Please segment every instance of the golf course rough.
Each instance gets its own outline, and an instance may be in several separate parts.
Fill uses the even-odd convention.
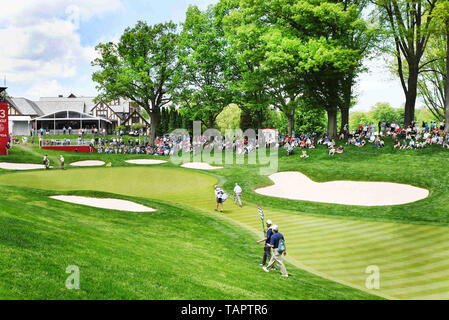
[[[306,272],[286,263],[293,277],[283,282],[276,273],[262,273],[257,263],[261,255],[252,234],[240,226],[225,220],[216,215],[179,205],[171,205],[169,200],[177,199],[182,200],[179,196],[160,201],[87,190],[69,192],[80,196],[110,197],[133,200],[157,209],[157,213],[122,212],[75,205],[47,198],[53,194],[66,192],[47,191],[42,189],[51,184],[43,184],[44,176],[33,176],[40,180],[34,184],[41,189],[1,186],[2,191],[0,205],[0,264],[1,268],[0,297],[4,299],[152,299],[156,300],[179,299],[215,299],[219,300],[264,299],[377,299],[378,297]],[[202,182],[207,186],[216,179],[180,169],[172,171],[163,170],[159,172],[143,173],[149,168],[141,168],[135,172],[152,192],[156,191],[158,181],[166,181],[162,177],[169,178],[170,174],[180,175],[180,180]],[[101,177],[108,174],[107,169],[73,169],[69,171],[92,171],[92,179],[76,184],[78,174],[67,175],[62,170],[47,172],[52,179],[62,173],[62,180],[58,187],[64,186],[67,191],[74,182],[73,189],[83,187],[90,189],[101,184]],[[80,290],[68,290],[65,286],[68,275],[65,270],[69,266],[79,267],[81,277]],[[129,171],[121,169],[110,169],[116,178]],[[259,284],[269,281],[272,291]],[[1,176],[9,183],[13,173]],[[112,190],[123,181],[119,180],[117,184],[108,186]],[[132,185],[122,189],[132,191]]]
[[[288,254],[287,261],[323,277],[382,297],[396,299],[449,299],[449,282],[447,270],[449,266],[449,228],[444,226],[418,225],[402,223],[358,220],[353,218],[334,218],[307,216],[284,210],[265,209],[265,217],[272,220],[280,226],[280,230],[286,237]],[[0,176],[0,184],[4,185],[63,191],[78,190],[93,190],[129,196],[157,199],[208,212],[214,211],[213,185],[217,183],[217,178],[208,175],[180,169],[164,168],[132,168],[110,168],[74,169],[63,172],[59,171],[43,172],[20,172]],[[229,200],[225,205],[225,219],[230,219],[256,233],[262,234],[256,206],[248,205],[240,209]],[[380,268],[380,289],[371,291],[365,285],[368,276],[366,268],[374,265]]]

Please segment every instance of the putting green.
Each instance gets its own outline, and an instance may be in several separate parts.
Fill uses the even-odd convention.
[[[449,281],[447,277],[449,266],[449,229],[445,227],[364,221],[349,219],[337,219],[305,216],[292,212],[281,211],[265,208],[265,216],[279,225],[287,241],[289,261],[302,268],[327,278],[376,294],[389,298],[406,299],[449,299]],[[213,186],[217,180],[214,176],[182,169],[160,168],[128,168],[111,168],[79,169],[64,171],[55,171],[23,172],[1,175],[0,184],[61,191],[78,190],[95,190],[133,196],[146,197],[179,203],[203,210],[213,212],[214,204]],[[225,204],[225,218],[229,218],[245,226],[261,236],[261,226],[255,206],[246,206],[240,209],[229,200]],[[369,274],[365,273],[367,267],[374,265],[380,268],[380,290],[368,290],[364,284]]]

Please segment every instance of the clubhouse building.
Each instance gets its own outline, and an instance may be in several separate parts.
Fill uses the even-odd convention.
[[[124,99],[120,99],[107,103],[103,101],[98,102],[94,102],[94,97],[78,97],[72,94],[67,97],[60,96],[56,97],[42,97],[38,101],[34,101],[24,98],[7,98],[8,105],[9,125],[9,130],[12,135],[29,135],[33,133],[37,133],[41,128],[47,131],[51,134],[63,134],[63,128],[72,129],[74,133],[81,129],[89,129],[96,128],[100,133],[105,129],[108,134],[112,133],[117,126],[124,126],[129,129],[133,124],[143,124],[145,127],[144,131],[148,131],[151,123],[143,117],[139,108],[135,106],[132,102]]]

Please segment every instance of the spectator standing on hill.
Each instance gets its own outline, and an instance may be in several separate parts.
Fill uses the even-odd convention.
[[[241,197],[242,195],[242,188],[237,184],[239,183],[235,183],[234,193],[235,195],[235,204],[236,206],[238,201],[240,208],[242,207]]]
[[[272,228],[272,222],[271,220],[267,220],[266,223],[267,229],[265,238],[258,241],[257,242],[258,244],[262,242],[265,242],[264,249],[264,253],[262,261],[259,265],[264,266],[265,266],[266,262],[271,260],[271,246],[268,244],[270,244],[272,233],[273,235]]]
[[[274,251],[269,263],[267,267],[264,266],[263,269],[265,272],[269,272],[275,264],[276,263],[279,265],[281,273],[283,277],[288,277],[288,274],[286,269],[282,260],[282,255],[286,256],[286,250],[282,251],[280,251],[279,244],[282,242],[280,241],[285,242],[284,236],[279,232],[278,227],[277,225],[273,225],[272,228],[273,233],[271,237],[269,246],[273,248]]]

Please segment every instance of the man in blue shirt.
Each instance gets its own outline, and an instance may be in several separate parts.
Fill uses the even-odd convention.
[[[271,220],[267,220],[266,223],[267,229],[265,238],[258,241],[257,242],[258,244],[262,242],[265,242],[264,249],[264,253],[262,263],[261,263],[258,265],[265,266],[267,260],[270,261],[271,259],[271,246],[268,244],[270,244],[272,233],[273,235],[272,228],[272,222]]]
[[[263,269],[265,272],[269,272],[272,267],[273,267],[275,263],[278,263],[281,273],[283,277],[288,277],[288,274],[282,260],[282,254],[286,255],[286,251],[282,252],[284,253],[279,253],[278,249],[279,243],[279,242],[282,238],[285,242],[285,240],[282,234],[278,232],[278,226],[273,224],[272,229],[273,233],[270,240],[270,244],[269,244],[274,250],[274,254],[273,254],[267,267],[264,266]]]

